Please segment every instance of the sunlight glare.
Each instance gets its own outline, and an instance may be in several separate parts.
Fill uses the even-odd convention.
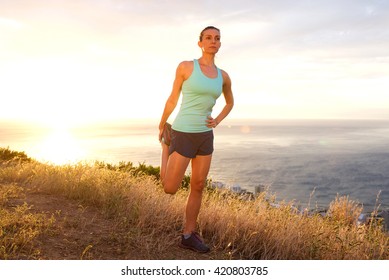
[[[251,131],[251,130],[250,126],[246,125],[242,126],[240,128],[241,133],[245,134],[249,134]]]
[[[85,158],[85,150],[82,149],[80,145],[68,129],[62,127],[54,129],[52,133],[41,143],[38,154],[38,159],[46,161],[58,165],[75,163]]]

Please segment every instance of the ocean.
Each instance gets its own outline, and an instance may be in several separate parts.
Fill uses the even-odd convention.
[[[347,196],[363,205],[366,212],[374,210],[379,206],[379,210],[389,209],[389,121],[367,120],[227,120],[215,129],[215,150],[209,177],[214,181],[223,183],[227,187],[241,188],[251,192],[258,186],[264,187],[279,200],[294,201],[295,205],[323,208],[327,208],[337,195]],[[97,160],[115,164],[121,161],[147,164],[158,166],[160,161],[160,150],[157,127],[158,123],[132,121],[127,122],[103,123],[70,129],[58,127],[54,128],[46,128],[14,123],[0,122],[0,146],[24,152],[28,155],[41,161],[50,161],[57,163]]]

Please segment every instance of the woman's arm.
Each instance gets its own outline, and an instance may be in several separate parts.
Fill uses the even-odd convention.
[[[181,91],[182,85],[185,79],[185,75],[188,65],[187,66],[188,63],[184,61],[179,64],[176,70],[176,74],[175,79],[173,83],[173,87],[171,93],[166,102],[159,126],[159,140],[161,141],[162,137],[162,133],[164,128],[164,126],[172,112],[173,112],[177,104]]]
[[[231,111],[234,105],[234,99],[232,91],[231,80],[229,76],[226,72],[222,70],[223,80],[224,81],[223,86],[223,93],[226,103],[226,104],[218,116],[214,119],[210,116],[208,118],[207,122],[208,122],[207,126],[211,128],[213,128],[217,126]]]

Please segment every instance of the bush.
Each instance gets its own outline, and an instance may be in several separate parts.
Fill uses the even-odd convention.
[[[31,157],[30,159],[24,152],[13,151],[8,148],[10,147],[5,148],[1,148],[0,146],[0,161],[12,161],[29,162],[31,161]]]

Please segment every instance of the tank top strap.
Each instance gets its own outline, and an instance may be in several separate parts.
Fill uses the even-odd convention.
[[[200,65],[199,64],[198,59],[194,59],[193,61],[194,63],[194,67],[193,72],[195,73],[199,73],[199,71],[201,71]]]
[[[222,80],[223,80],[222,73],[220,69],[221,68],[219,68],[216,66],[218,74],[218,78]]]

